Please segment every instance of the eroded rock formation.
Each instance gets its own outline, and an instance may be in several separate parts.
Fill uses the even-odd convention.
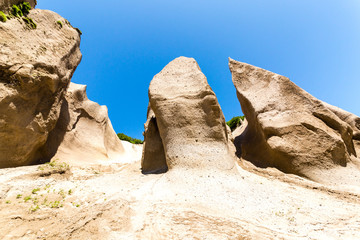
[[[81,59],[80,46],[80,34],[66,20],[54,12],[44,10],[32,9],[28,15],[37,25],[37,29],[32,29],[21,19],[13,18],[8,20],[4,23],[0,21],[0,145],[0,167],[7,167],[25,165],[36,162],[42,154],[38,151],[45,143],[49,133],[55,126],[60,113],[63,96],[73,74]],[[3,1],[1,6],[7,6],[16,1]],[[56,21],[62,21],[62,28]]]
[[[330,109],[328,105],[315,98],[285,77],[248,64],[230,59],[229,64],[233,80],[242,109],[248,122],[248,126],[243,131],[237,143],[241,150],[241,157],[263,167],[272,166],[288,173],[293,173],[313,179],[319,179],[318,173],[338,167],[345,167],[353,161],[357,161],[353,140],[357,138],[358,134],[356,130],[357,117],[334,108]]]
[[[196,61],[191,58],[180,57],[171,62],[158,74],[153,79],[150,84],[149,91],[150,110],[148,112],[148,120],[145,126],[145,143],[142,164],[142,172],[147,173],[160,171],[161,173],[165,168],[164,163],[163,152],[164,152],[167,165],[170,169],[178,167],[187,168],[196,168],[218,170],[228,170],[234,168],[234,161],[233,154],[228,145],[229,141],[224,116],[214,93],[208,84],[206,78],[200,69]]]
[[[49,135],[47,143],[43,149],[44,154],[44,159],[58,159],[62,161],[68,161],[74,164],[81,164],[110,159],[117,160],[121,158],[125,151],[121,142],[115,133],[108,115],[108,111],[106,106],[102,106],[88,99],[86,93],[86,86],[73,83],[71,83],[66,93],[65,98],[62,104],[61,113],[55,129]]]
[[[357,116],[351,113],[337,107],[324,102],[323,103],[324,105],[338,116],[340,119],[349,124],[353,131],[353,140],[355,148],[357,152],[357,156],[360,157],[360,117]]]

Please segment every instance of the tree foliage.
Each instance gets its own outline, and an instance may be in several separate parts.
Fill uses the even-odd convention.
[[[229,121],[225,123],[230,127],[231,131],[234,131],[237,127],[241,126],[242,121],[244,121],[245,117],[243,116],[238,116],[234,117]]]
[[[130,137],[125,134],[121,133],[118,133],[117,135],[121,141],[122,140],[127,141],[134,144],[142,144],[143,142],[142,140]]]

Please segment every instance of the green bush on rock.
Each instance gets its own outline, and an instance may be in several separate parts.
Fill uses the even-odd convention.
[[[27,15],[30,11],[31,10],[31,6],[29,2],[25,2],[21,3],[18,5],[23,14],[23,15]]]
[[[231,131],[235,130],[237,127],[241,126],[241,121],[242,121],[246,118],[243,116],[236,116],[238,117],[234,117],[229,121],[225,123],[230,127]]]
[[[61,29],[63,26],[63,24],[59,19],[56,23],[58,24]]]
[[[127,141],[134,144],[142,144],[143,142],[143,141],[138,139],[132,138],[122,133],[118,133],[117,135],[121,141],[122,140]]]
[[[36,29],[37,28],[37,24],[30,18],[24,17],[21,19],[23,19],[25,23],[31,27],[32,29]]]
[[[11,10],[11,14],[16,17],[20,17],[19,18],[23,16],[23,13],[20,9],[18,5],[13,5]]]
[[[22,18],[23,20],[30,28],[35,29],[37,28],[37,24],[31,18],[27,17],[31,9],[31,6],[29,2],[23,2],[16,5],[13,5],[10,11],[10,18],[13,17]]]
[[[30,12],[31,8],[31,6],[29,2],[22,2],[17,5],[13,5],[11,9],[11,14],[16,17],[20,17],[25,16]]]
[[[0,21],[2,22],[6,22],[7,20],[7,18],[5,14],[1,11],[0,12]]]

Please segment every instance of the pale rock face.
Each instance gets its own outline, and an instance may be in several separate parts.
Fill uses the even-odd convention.
[[[164,150],[166,162],[169,169],[176,168],[189,168],[221,170],[231,170],[234,166],[234,154],[230,147],[224,116],[214,93],[208,84],[206,78],[200,69],[196,61],[191,58],[179,57],[171,62],[158,74],[153,79],[150,84],[149,90],[150,112],[148,115],[148,121],[145,127],[145,143],[142,168],[143,172],[152,172],[165,167],[161,164],[152,169],[153,163],[163,163],[163,159],[156,159],[156,154],[147,153],[152,150],[146,147],[155,145],[154,140],[158,147],[158,151],[162,152],[160,145],[160,138]],[[156,134],[155,138],[149,137]]]
[[[102,106],[88,99],[86,93],[86,86],[73,83],[71,83],[66,93],[65,98],[62,104],[61,113],[55,129],[49,135],[48,140],[44,148],[45,158],[47,159],[51,158],[69,163],[73,165],[80,165],[86,163],[88,164],[110,159],[114,160],[118,160],[122,158],[125,151],[121,141],[117,136],[108,117],[108,111],[106,106]]]
[[[0,11],[6,11],[10,8],[11,8],[12,5],[24,2],[29,2],[32,8],[36,8],[35,7],[37,3],[37,1],[35,0],[24,0],[26,1],[22,0],[0,0]]]
[[[157,174],[167,172],[168,168],[162,140],[160,134],[155,115],[153,111],[149,105],[147,116],[147,121],[144,125],[145,128],[144,137],[143,149],[141,165],[143,174]]]
[[[30,11],[28,17],[32,18],[37,25],[37,29],[31,29],[20,19],[11,19],[4,23],[0,22],[0,145],[0,167],[10,167],[31,164],[40,160],[42,153],[38,150],[45,144],[49,132],[54,128],[60,113],[60,108],[64,94],[72,76],[81,59],[79,33],[59,15],[50,11],[34,9]],[[64,23],[62,29],[56,22],[60,20]]]
[[[353,140],[355,148],[357,152],[357,156],[360,157],[360,117],[357,116],[351,113],[337,107],[324,102],[323,103],[324,105],[338,116],[340,119],[349,124],[353,131]]]
[[[234,146],[236,148],[236,152],[235,152],[237,157],[240,158],[241,158],[242,153],[241,152],[241,145],[244,140],[245,135],[246,137],[245,130],[249,129],[247,128],[248,124],[247,119],[243,119],[245,120],[241,122],[243,123],[233,131],[232,134]]]
[[[353,135],[356,124],[356,117],[352,117],[351,123],[355,124],[351,127],[340,114],[336,114],[323,103],[315,98],[293,83],[287,78],[271,72],[243,63],[230,59],[229,64],[233,80],[242,109],[249,124],[241,132],[239,139],[235,140],[242,157],[262,167],[275,167],[285,172],[297,174],[314,180],[326,182],[326,171],[336,169],[340,170],[353,165],[354,161],[358,161],[353,141]],[[354,170],[358,175],[359,169],[355,166]]]

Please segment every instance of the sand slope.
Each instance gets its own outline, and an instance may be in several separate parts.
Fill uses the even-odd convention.
[[[238,166],[238,172],[231,175],[217,172],[179,169],[158,175],[143,175],[140,171],[141,148],[137,147],[138,155],[126,163],[114,162],[110,165],[74,166],[61,175],[53,170],[62,168],[59,163],[54,166],[32,166],[0,170],[0,239],[7,239],[227,239],[360,239],[360,188],[351,186],[330,187],[309,181],[294,175],[286,175],[274,169],[259,169],[245,162]],[[27,196],[32,198],[26,202],[23,198]],[[39,209],[31,211],[38,205]],[[18,193],[23,195],[17,199]],[[58,199],[59,204],[54,206]]]

